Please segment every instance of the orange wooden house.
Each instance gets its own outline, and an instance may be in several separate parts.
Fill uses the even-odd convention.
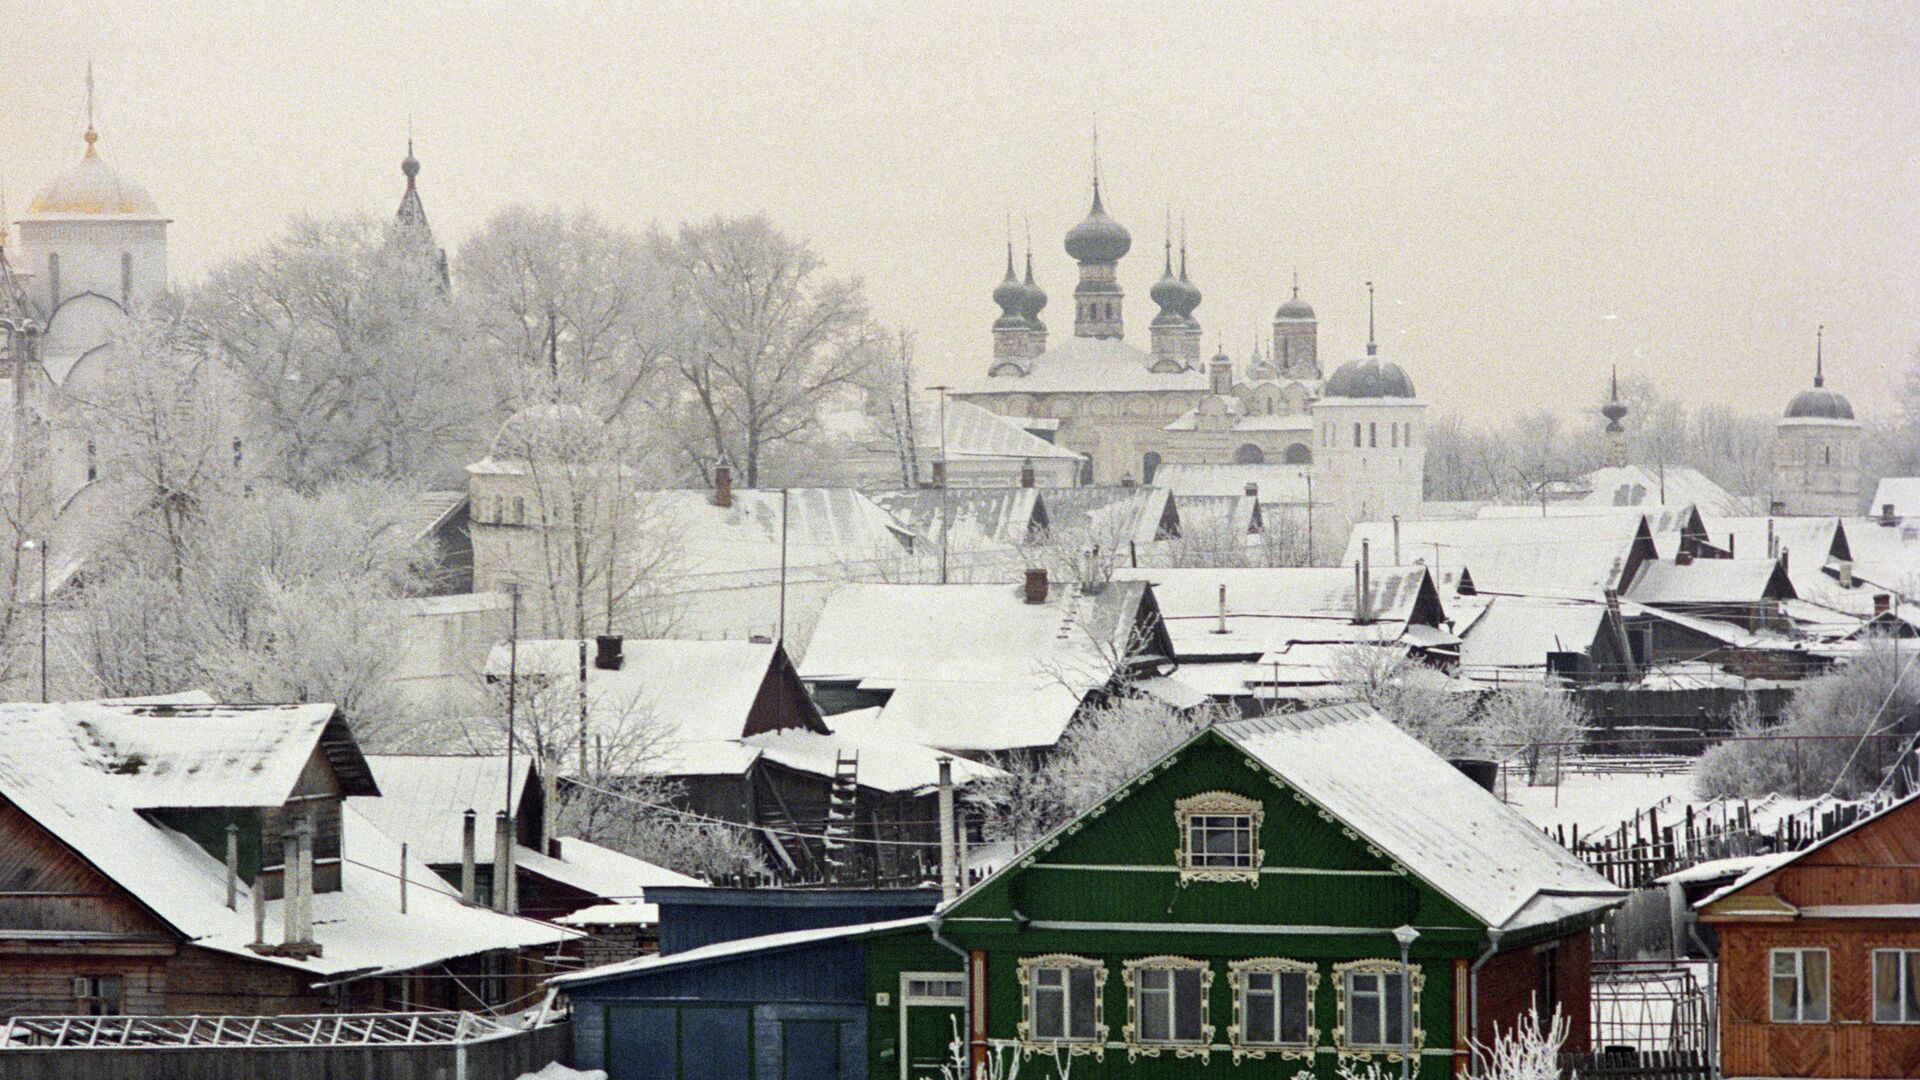
[[[1758,1077],[1878,1078],[1920,1076],[1920,796],[1909,797],[1804,850],[1757,867],[1697,904],[1700,920],[1713,925],[1719,938],[1719,1007],[1722,1074],[1727,1078]]]

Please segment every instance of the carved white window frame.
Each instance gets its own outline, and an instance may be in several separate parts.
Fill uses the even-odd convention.
[[[1260,831],[1265,808],[1260,801],[1234,792],[1217,790],[1201,793],[1177,800],[1175,806],[1178,834],[1176,862],[1182,887],[1194,881],[1246,882],[1258,887],[1264,852],[1260,845]],[[1249,819],[1251,864],[1245,867],[1204,867],[1191,865],[1190,830],[1192,819],[1199,816],[1243,816]]]
[[[1243,1058],[1264,1058],[1270,1055],[1286,1060],[1312,1060],[1319,1043],[1319,1029],[1315,1020],[1315,1002],[1320,973],[1318,965],[1311,962],[1277,958],[1254,958],[1229,963],[1229,971],[1233,989],[1233,1021],[1228,1030],[1234,1063],[1238,1064]],[[1257,973],[1274,974],[1276,995],[1279,987],[1278,975],[1301,974],[1305,976],[1306,1040],[1300,1043],[1259,1043],[1243,1040],[1242,1034],[1246,1026],[1247,975]]]
[[[1018,1039],[1023,1058],[1037,1053],[1050,1054],[1060,1050],[1075,1055],[1090,1054],[1103,1059],[1109,1028],[1105,1021],[1104,990],[1108,975],[1107,965],[1099,959],[1072,954],[1055,953],[1018,958],[1017,973],[1021,994],[1021,1018],[1017,1026]],[[1034,973],[1040,969],[1092,970],[1094,980],[1094,1026],[1092,1039],[1044,1039],[1033,1036],[1034,1003],[1033,999]],[[1070,1015],[1071,996],[1069,991],[1065,1008]]]
[[[1332,973],[1336,981],[1337,1007],[1337,1021],[1332,1033],[1336,1053],[1342,1058],[1369,1061],[1378,1056],[1389,1062],[1400,1062],[1405,1056],[1402,1045],[1391,1046],[1355,1045],[1348,1039],[1350,976],[1354,974],[1395,974],[1406,970],[1410,995],[1407,1020],[1411,1038],[1411,1050],[1416,1062],[1425,1045],[1425,1032],[1419,1021],[1424,975],[1419,964],[1402,965],[1398,960],[1367,959],[1334,964]]]
[[[1130,1062],[1140,1056],[1157,1056],[1163,1052],[1170,1052],[1178,1057],[1199,1057],[1204,1060],[1209,1054],[1216,1029],[1212,1021],[1210,1005],[1211,989],[1215,973],[1210,963],[1200,959],[1169,955],[1161,955],[1126,961],[1123,966],[1123,978],[1127,999],[1127,1021],[1122,1030]],[[1201,1021],[1199,1039],[1185,1041],[1143,1041],[1137,1038],[1140,981],[1138,975],[1146,970],[1199,972]],[[1170,998],[1169,1026],[1177,1029],[1177,1018],[1172,1015]]]

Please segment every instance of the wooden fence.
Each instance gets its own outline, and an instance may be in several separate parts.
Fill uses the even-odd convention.
[[[509,1080],[553,1062],[571,1063],[570,1023],[563,1021],[525,1030],[468,1041],[425,1044],[248,1046],[244,1045],[184,1046],[0,1047],[0,1076],[8,1080]]]
[[[1706,1054],[1700,1051],[1640,1052],[1627,1050],[1612,1050],[1599,1053],[1561,1055],[1560,1064],[1563,1075],[1573,1080],[1698,1080],[1713,1080],[1715,1071]]]

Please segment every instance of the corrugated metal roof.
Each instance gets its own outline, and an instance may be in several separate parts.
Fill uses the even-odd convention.
[[[1171,493],[1163,487],[1114,485],[1065,488],[1055,487],[1041,489],[1051,529],[1057,534],[1089,533],[1099,541],[1149,543],[1162,538],[1161,526],[1171,507]],[[1172,512],[1177,523],[1177,507]]]

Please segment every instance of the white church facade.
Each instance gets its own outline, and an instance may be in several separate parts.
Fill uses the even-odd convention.
[[[1156,306],[1145,350],[1128,341],[1120,264],[1133,243],[1127,230],[1107,212],[1097,177],[1090,213],[1065,236],[1065,249],[1078,266],[1072,335],[1052,344],[1041,315],[1048,298],[1036,281],[1029,251],[1023,278],[1016,274],[1010,245],[1005,276],[992,295],[1002,312],[992,325],[993,351],[984,376],[955,389],[954,396],[1025,424],[1031,431],[1087,458],[1084,479],[1095,484],[1151,483],[1161,465],[1282,465],[1301,482],[1286,492],[1261,492],[1262,502],[1312,503],[1313,532],[1331,540],[1319,550],[1338,550],[1352,521],[1418,516],[1423,501],[1426,409],[1404,369],[1379,355],[1370,327],[1366,353],[1324,376],[1318,352],[1316,315],[1295,287],[1273,316],[1270,346],[1241,364],[1222,354],[1203,360],[1196,311],[1203,297],[1188,275],[1184,240],[1176,262],[1171,236],[1166,243],[1162,274],[1147,294]]]

